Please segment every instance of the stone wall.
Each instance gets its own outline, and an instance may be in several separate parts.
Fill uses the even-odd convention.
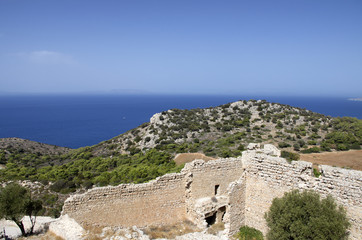
[[[127,227],[135,225],[139,227],[154,225],[168,225],[177,223],[187,219],[192,221],[200,227],[205,228],[210,224],[207,219],[216,215],[216,221],[224,221],[226,229],[226,233],[230,236],[237,232],[241,225],[247,225],[259,229],[265,234],[267,229],[264,217],[275,197],[282,197],[284,193],[293,189],[314,190],[324,196],[331,194],[339,204],[346,208],[348,216],[352,224],[350,239],[357,240],[362,234],[362,172],[326,166],[321,166],[322,175],[318,178],[314,177],[311,163],[300,161],[289,163],[284,158],[276,157],[278,153],[275,149],[267,146],[265,150],[256,149],[245,151],[241,158],[223,159],[205,162],[201,160],[196,160],[185,165],[184,169],[179,174],[167,174],[148,183],[140,184],[124,184],[114,187],[93,188],[84,194],[71,196],[65,203],[63,212],[81,223],[87,223],[105,226],[122,226]]]
[[[244,170],[241,159],[237,158],[230,158],[228,159],[220,159],[206,162],[202,160],[196,160],[186,165],[182,172],[187,174],[187,195],[186,200],[187,212],[190,219],[201,228],[207,227],[207,224],[205,220],[206,217],[224,207],[226,210],[225,216],[229,216],[229,200],[228,196],[229,192],[229,185],[240,178]],[[222,221],[228,222],[227,217]]]
[[[211,197],[215,195],[225,195],[227,193],[227,189],[230,183],[235,181],[239,179],[241,175],[244,170],[242,165],[242,161],[237,158],[231,158],[227,159],[222,159],[211,161],[205,162],[202,160],[196,160],[191,163],[188,163],[183,171],[192,173],[191,198],[196,199],[207,197]],[[215,186],[218,186],[217,193],[215,194]]]
[[[62,214],[67,214],[79,223],[94,224],[101,226],[122,226],[127,227],[135,225],[140,227],[150,225],[160,225],[173,224],[185,220],[186,216],[184,174],[167,174],[148,183],[140,184],[124,184],[113,187],[108,187],[94,188],[83,194],[79,195],[75,195],[67,199],[64,205]]]
[[[226,220],[226,227],[229,231],[228,235],[232,236],[233,235],[238,232],[240,227],[244,225],[246,225],[246,218],[245,209],[246,195],[245,197],[246,188],[245,179],[243,175],[239,180],[232,183],[229,187],[229,193],[228,191],[229,200],[230,204],[228,214]]]
[[[266,155],[257,151],[248,151],[243,153],[243,160],[246,168],[245,215],[245,224],[261,230],[265,234],[268,230],[264,219],[264,215],[271,205],[272,201],[275,197],[282,197],[284,193],[293,189],[308,190],[315,190],[323,196],[332,195],[337,203],[345,207],[349,218],[352,224],[350,238],[354,240],[360,239],[362,235],[362,171],[349,170],[327,166],[321,166],[322,175],[318,178],[314,177],[312,173],[312,163],[300,161],[289,163],[284,159]]]

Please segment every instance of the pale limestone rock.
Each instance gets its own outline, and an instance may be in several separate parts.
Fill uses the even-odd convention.
[[[265,144],[264,146],[264,150],[266,154],[274,156],[279,157],[281,156],[281,152],[278,148],[271,144]]]
[[[260,143],[249,143],[247,147],[248,150],[253,150],[260,149]]]
[[[84,239],[85,231],[75,220],[71,218],[66,214],[66,215],[61,216],[57,221],[53,222],[49,225],[49,231],[60,237],[64,239],[71,240],[79,240]]]

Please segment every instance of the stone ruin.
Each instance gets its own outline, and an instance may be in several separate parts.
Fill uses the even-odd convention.
[[[260,230],[266,235],[267,227],[264,217],[275,197],[282,197],[284,193],[293,189],[308,190],[314,190],[323,196],[332,195],[337,202],[345,208],[352,225],[350,229],[350,239],[357,240],[362,236],[362,172],[327,166],[320,166],[321,176],[318,178],[313,175],[312,163],[301,161],[294,161],[290,163],[280,156],[280,151],[275,146],[266,144],[262,150],[259,144],[250,144],[247,151],[243,152],[242,157],[236,158],[220,159],[206,162],[202,160],[196,160],[186,164],[180,173],[167,174],[147,183],[139,184],[124,184],[113,186],[94,188],[83,194],[73,195],[66,200],[63,208],[62,215],[67,214],[81,224],[95,224],[99,226],[138,227],[170,225],[180,223],[186,220],[193,222],[201,229],[205,229],[219,222],[223,222],[225,227],[224,233],[229,236],[234,235],[240,227],[246,225]]]

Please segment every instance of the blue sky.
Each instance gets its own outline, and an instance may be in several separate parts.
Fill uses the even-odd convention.
[[[0,0],[0,90],[1,94],[12,93],[157,93],[184,94],[248,94],[271,95],[312,95],[362,97],[362,0],[327,0],[243,1],[185,0],[181,1],[135,0],[100,1],[60,0]]]

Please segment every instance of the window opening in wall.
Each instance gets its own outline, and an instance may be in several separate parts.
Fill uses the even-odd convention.
[[[214,213],[210,216],[205,218],[205,219],[207,223],[207,227],[209,227],[214,224],[215,224],[216,220],[216,218],[217,212]]]
[[[218,195],[219,191],[219,189],[220,185],[215,185],[215,190],[214,191],[215,195]]]

